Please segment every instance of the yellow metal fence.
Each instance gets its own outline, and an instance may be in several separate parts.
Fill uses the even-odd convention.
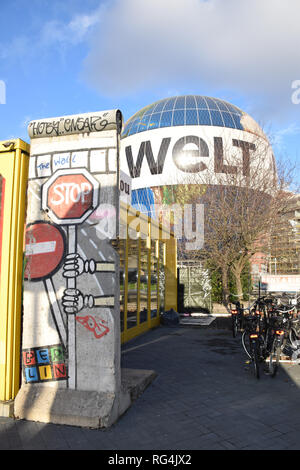
[[[120,310],[121,332],[121,342],[124,343],[152,328],[159,325],[161,312],[172,308],[177,309],[177,245],[173,234],[166,230],[162,225],[131,207],[121,203],[120,212],[120,230],[121,236],[117,245],[120,258]]]
[[[29,158],[29,145],[18,139],[12,141],[0,142],[0,167],[1,183],[0,246],[1,259],[0,268],[0,297],[1,301],[0,318],[0,401],[7,401],[15,398],[19,388],[20,380],[20,357],[22,282],[23,246],[23,240],[25,217],[25,205]]]

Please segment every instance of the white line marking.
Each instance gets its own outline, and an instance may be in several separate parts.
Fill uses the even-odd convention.
[[[96,244],[93,240],[89,239],[91,240],[89,240],[93,247],[96,249],[98,248]]]
[[[56,241],[49,241],[45,242],[42,242],[27,244],[25,248],[25,254],[28,255],[34,255],[54,252],[56,248]]]

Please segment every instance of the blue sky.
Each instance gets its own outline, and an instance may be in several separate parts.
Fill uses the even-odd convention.
[[[200,94],[222,98],[240,107],[260,123],[271,139],[276,157],[290,158],[295,163],[299,162],[300,120],[300,75],[300,4],[299,0],[189,0],[54,0],[12,0],[8,2],[0,0],[0,79],[6,90],[5,104],[0,104],[0,140],[19,137],[28,142],[27,123],[34,119],[116,108],[121,109],[126,120],[142,107],[159,99],[179,94]]]

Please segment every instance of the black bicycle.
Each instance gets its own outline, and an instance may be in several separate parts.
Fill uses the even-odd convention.
[[[260,371],[259,364],[264,362],[270,355],[270,350],[273,343],[273,333],[270,327],[269,321],[270,307],[270,302],[260,298],[255,301],[253,306],[249,308],[249,315],[244,316],[245,328],[242,335],[242,345],[254,369],[255,376],[260,379]]]
[[[283,323],[283,317],[277,314],[270,317],[269,322],[269,329],[271,332],[272,339],[270,347],[268,365],[269,374],[273,377],[275,377],[277,373],[279,365],[282,349],[283,349],[286,335],[286,330]]]
[[[250,314],[244,317],[245,328],[242,334],[242,344],[245,351],[253,367],[254,374],[257,379],[261,378],[260,377],[260,367],[259,365],[262,360],[262,344],[263,344],[260,332],[259,331],[259,317],[254,313],[256,312],[251,312]]]
[[[279,366],[281,355],[285,351],[288,356],[298,355],[299,351],[299,335],[299,318],[295,318],[294,314],[295,310],[294,305],[291,309],[288,305],[285,309],[281,306],[275,310],[275,314],[270,316],[269,323],[269,327],[273,336],[273,340],[270,348],[269,365],[269,372],[272,378],[276,376]]]
[[[237,336],[238,332],[239,331],[243,328],[244,312],[243,305],[241,305],[239,301],[233,303],[233,306],[230,306],[231,316],[232,333],[234,338]]]

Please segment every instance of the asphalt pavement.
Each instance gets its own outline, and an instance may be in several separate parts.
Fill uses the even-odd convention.
[[[142,394],[119,420],[110,429],[93,429],[0,418],[0,450],[103,450],[116,452],[124,450],[175,450],[179,451],[200,450],[300,450],[300,366],[296,364],[282,363],[276,377],[272,378],[262,372],[261,377],[258,381],[253,374],[241,345],[241,337],[233,338],[225,320],[218,319],[208,326],[194,326],[188,325],[171,327],[161,326],[131,341],[122,347],[122,368],[155,370],[157,376]]]

